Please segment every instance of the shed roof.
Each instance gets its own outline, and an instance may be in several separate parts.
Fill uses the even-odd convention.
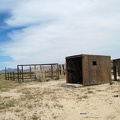
[[[99,55],[89,54],[79,54],[79,55],[67,56],[66,59],[79,57],[86,56],[99,56],[110,57],[110,56],[103,55]]]

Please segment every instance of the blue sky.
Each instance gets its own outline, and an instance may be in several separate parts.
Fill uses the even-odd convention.
[[[14,0],[0,0],[0,69],[4,69],[4,67],[15,68],[18,64],[41,63],[53,63],[51,62],[65,63],[65,57],[70,55],[83,54],[110,55],[112,59],[120,57],[120,52],[119,54],[120,48],[120,17],[120,1],[118,0],[59,0],[61,1],[55,0],[51,0],[49,3],[49,0],[22,0],[18,1]]]
[[[9,13],[5,12],[1,12],[3,13],[0,13],[0,42],[4,42],[10,39],[7,35],[7,33],[11,32],[10,31],[8,27],[7,29],[7,26],[5,22],[4,21],[8,18],[10,17]]]

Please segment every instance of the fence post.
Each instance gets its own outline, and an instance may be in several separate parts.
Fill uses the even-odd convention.
[[[61,65],[59,65],[59,72],[61,76]]]
[[[57,62],[57,68],[58,80],[59,78],[59,66]]]
[[[64,67],[65,64],[62,65],[63,73],[65,76],[65,65]]]
[[[53,66],[51,64],[51,79],[53,79]]]
[[[29,70],[30,74],[30,79],[32,75],[31,74],[31,65],[29,69],[30,71]]]
[[[13,71],[13,80],[15,80],[15,75]]]
[[[18,78],[18,82],[19,80],[19,66],[17,64],[17,68]]]
[[[5,69],[5,80],[7,80],[6,71],[6,66]]]

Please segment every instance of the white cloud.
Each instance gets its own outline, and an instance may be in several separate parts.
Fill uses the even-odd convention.
[[[18,5],[18,1],[14,0],[0,0],[0,12],[8,11],[13,9],[14,7],[14,6]]]
[[[119,0],[91,0],[60,0],[62,1],[53,0],[49,1],[49,0],[22,0],[12,8],[11,12],[12,16],[6,22],[9,26],[13,27],[22,26],[26,26],[26,28],[12,32],[10,35],[12,39],[12,42],[5,45],[5,50],[7,55],[11,56],[14,60],[14,64],[31,63],[38,63],[61,62],[65,62],[65,57],[69,55],[88,53],[89,54],[102,54],[111,55],[116,58],[120,54],[115,51],[120,49],[118,45],[120,43],[119,40],[120,16],[119,14],[120,10],[119,6],[120,2]]]

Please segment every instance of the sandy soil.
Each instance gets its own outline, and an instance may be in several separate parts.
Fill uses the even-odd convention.
[[[1,107],[0,112],[0,120],[120,120],[120,82],[114,82],[112,85],[108,84],[90,86],[84,87],[76,85],[75,86],[67,85],[65,84],[65,80],[59,80],[61,81],[56,81],[42,82],[44,83],[38,82],[29,82],[17,88],[13,89],[7,92],[0,92],[0,104],[5,104],[2,109]]]

